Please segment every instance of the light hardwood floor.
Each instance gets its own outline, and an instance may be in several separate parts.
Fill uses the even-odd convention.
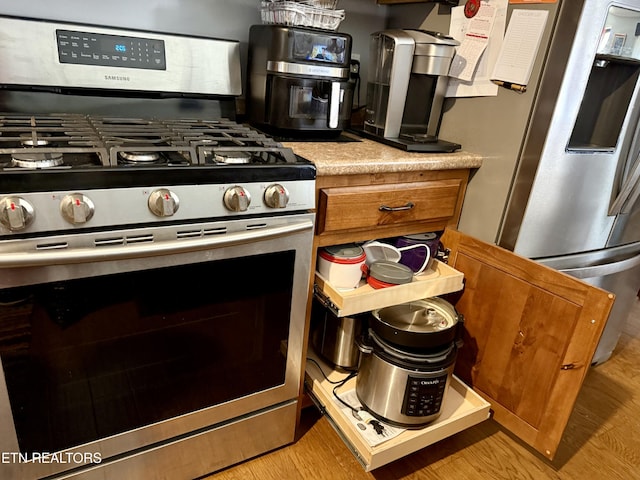
[[[207,480],[287,480],[291,479],[344,480],[372,479],[377,480],[405,479],[414,480],[520,479],[605,480],[629,480],[640,479],[640,356],[640,301],[637,300],[615,352],[611,359],[603,364],[590,369],[554,462],[549,461],[510,435],[493,421],[489,420],[402,459],[367,474],[324,417],[313,406],[304,410],[298,439],[295,443],[207,477]]]

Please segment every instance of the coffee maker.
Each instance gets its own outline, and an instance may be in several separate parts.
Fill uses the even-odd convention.
[[[253,25],[250,29],[248,58],[247,109],[249,122],[257,128],[275,135],[294,138],[305,137],[337,137],[350,123],[354,84],[350,79],[350,68],[352,39],[348,34],[308,28],[278,25]]]
[[[438,32],[408,29],[376,32],[370,36],[370,57],[369,80],[367,86],[366,116],[364,124],[364,135],[408,151],[427,152],[452,152],[462,147],[458,144],[438,139],[438,133],[448,81],[448,74],[458,41]]]

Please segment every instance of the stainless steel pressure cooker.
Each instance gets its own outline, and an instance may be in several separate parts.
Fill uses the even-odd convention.
[[[358,345],[361,353],[356,384],[356,393],[360,402],[371,414],[388,423],[407,428],[421,428],[438,418],[441,413],[454,367],[458,349],[461,344],[463,319],[451,304],[440,298],[431,298],[372,311],[369,321],[370,327],[365,335],[359,338]]]
[[[358,367],[360,352],[356,344],[356,339],[362,334],[363,326],[366,322],[365,315],[358,315],[343,317],[338,317],[316,298],[314,297],[311,314],[311,339],[314,350],[326,360],[338,367],[347,370],[354,370]]]

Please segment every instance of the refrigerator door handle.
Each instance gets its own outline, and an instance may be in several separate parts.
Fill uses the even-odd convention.
[[[640,254],[620,261],[618,261],[591,266],[562,269],[559,270],[577,278],[583,279],[587,278],[602,277],[622,272],[638,266],[640,265]]]
[[[614,216],[623,213],[627,213],[625,207],[629,208],[633,204],[640,194],[640,187],[639,183],[640,179],[640,153],[639,153],[633,166],[618,195],[611,206],[609,211],[609,215]]]

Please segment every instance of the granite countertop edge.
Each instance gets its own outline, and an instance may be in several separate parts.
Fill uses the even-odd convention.
[[[343,133],[345,137],[355,139],[355,141],[308,141],[302,142],[288,141],[282,142],[284,146],[290,148],[298,155],[314,163],[318,176],[387,173],[430,170],[468,169],[479,168],[482,164],[482,156],[462,150],[450,153],[416,153],[389,146],[373,140],[358,137],[348,133]]]

